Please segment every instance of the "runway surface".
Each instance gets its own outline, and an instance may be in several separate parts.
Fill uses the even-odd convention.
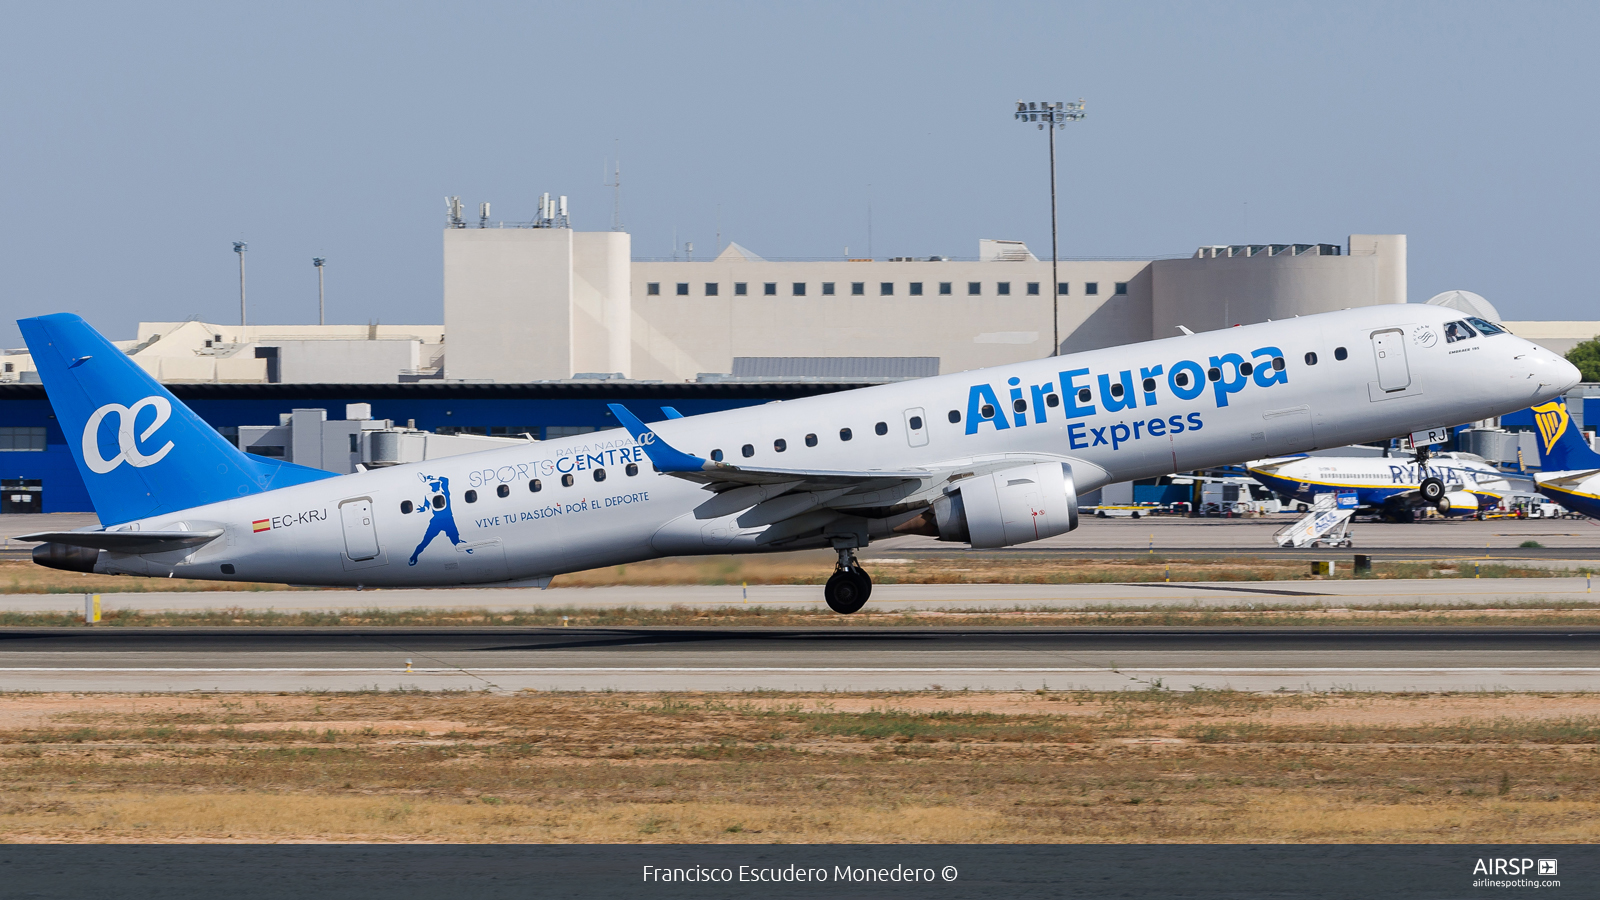
[[[1509,579],[1414,579],[1176,583],[1024,584],[882,584],[875,586],[867,610],[916,610],[1045,608],[1068,609],[1162,606],[1254,607],[1259,605],[1332,607],[1395,604],[1448,605],[1459,603],[1510,604],[1600,599],[1592,579],[1580,577]],[[483,588],[281,591],[102,593],[102,610],[191,611],[234,607],[285,612],[333,610],[484,609],[495,611],[575,608],[670,607],[710,608],[751,605],[797,609],[823,609],[822,587],[806,585],[684,585],[577,588]],[[0,594],[0,612],[82,612],[82,594]]]
[[[542,629],[393,628],[265,629],[0,629],[0,691],[53,691],[542,690],[715,691],[784,690],[890,690],[1173,689],[1440,691],[1568,691],[1600,689],[1600,628],[1240,628],[1236,629],[874,628],[795,629],[692,628]]]

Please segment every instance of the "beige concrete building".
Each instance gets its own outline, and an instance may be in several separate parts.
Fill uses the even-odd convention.
[[[566,379],[579,372],[627,373],[631,368],[629,293],[630,235],[620,232],[576,232],[566,228],[448,228],[444,235],[444,324],[458,351],[445,359],[445,378],[513,382]]]
[[[772,261],[732,243],[708,261],[630,260],[626,234],[573,232],[562,228],[452,228],[444,231],[445,323],[453,351],[446,354],[445,379],[521,382],[607,374],[638,380],[685,381],[712,376],[866,378],[905,377],[954,372],[1052,355],[1051,266],[1014,241],[981,241],[978,258]],[[1347,248],[1326,243],[1205,247],[1185,259],[1075,260],[1060,262],[1059,334],[1063,353],[1171,336],[1182,325],[1196,331],[1356,306],[1406,302],[1404,235],[1353,235]]]
[[[634,260],[626,232],[576,232],[549,214],[533,227],[467,227],[456,217],[443,234],[443,325],[224,326],[200,322],[142,322],[135,340],[117,343],[162,382],[283,383],[390,383],[425,380],[510,383],[605,378],[674,382],[736,379],[870,381],[948,373],[1049,356],[1052,351],[1051,266],[1018,241],[980,240],[976,258],[768,260],[734,243],[709,260]],[[1196,332],[1345,308],[1408,301],[1405,235],[1350,235],[1346,244],[1207,245],[1185,258],[1070,260],[1060,262],[1059,350],[1071,352],[1174,336],[1182,326]],[[1507,322],[1513,331],[1562,353],[1600,333],[1600,322]],[[38,379],[26,350],[0,351],[0,382]],[[1427,301],[1500,320],[1486,298],[1453,290]]]
[[[112,341],[162,383],[285,383],[289,384],[390,383],[439,377],[443,362],[444,327],[437,325],[222,325],[197,321],[140,323],[134,340]],[[37,373],[27,349],[0,351],[0,382],[37,382]]]

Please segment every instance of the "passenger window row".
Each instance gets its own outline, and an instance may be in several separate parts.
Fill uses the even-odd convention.
[[[604,468],[590,469],[594,482],[604,482],[608,475]],[[496,495],[501,498],[508,498],[512,492],[508,484],[501,484],[496,487]],[[469,489],[463,495],[464,503],[476,503],[479,499],[477,490]],[[543,488],[542,480],[536,478],[528,482],[529,491],[535,493],[541,492]],[[560,482],[563,487],[572,487],[575,483],[575,476],[569,473],[561,476]],[[639,466],[635,463],[628,463],[624,470],[628,477],[638,476]],[[406,514],[413,512],[415,507],[411,500],[403,500],[400,505],[401,513]],[[432,506],[437,509],[444,509],[445,503],[443,495],[433,495]]]
[[[1187,372],[1179,371],[1173,374],[1174,383],[1180,388],[1187,388],[1191,382]],[[1257,365],[1249,360],[1238,364],[1238,373],[1249,378],[1255,371]],[[1053,409],[1060,406],[1060,396],[1052,391],[1043,397],[1046,406]],[[1157,379],[1146,377],[1140,385],[1146,393],[1153,393],[1157,388]],[[1076,393],[1080,404],[1092,401],[1092,390],[1085,386]],[[1028,409],[1028,400],[1019,397],[1011,404],[1016,413],[1025,413]],[[906,423],[912,431],[920,431],[924,424],[920,416],[911,416]],[[978,411],[983,419],[992,419],[995,414],[995,407],[985,403]],[[1110,386],[1111,397],[1121,399],[1126,390],[1120,381]],[[950,424],[961,424],[962,412],[952,408],[946,415]],[[1206,373],[1207,379],[1213,382],[1219,381],[1222,375],[1220,367],[1210,367]],[[1286,360],[1280,356],[1269,361],[1273,371],[1283,371],[1286,367]],[[748,458],[755,456],[754,444],[744,444],[740,449],[741,456]],[[787,451],[787,441],[781,437],[774,441],[773,450],[780,453]],[[839,429],[840,442],[849,442],[853,436],[852,430],[847,427]],[[804,438],[806,447],[817,447],[818,439],[816,433],[809,433]],[[882,436],[888,433],[887,422],[879,421],[874,427],[875,434]],[[710,451],[710,459],[719,462],[725,460],[721,448]],[[1335,359],[1344,360],[1348,355],[1346,347],[1339,347],[1335,349]],[[1306,365],[1315,365],[1318,359],[1314,352],[1307,352]]]
[[[874,433],[880,436],[888,435],[889,427],[887,421],[879,421],[874,426]],[[784,453],[788,447],[786,439],[778,438],[773,441],[773,452]],[[839,432],[839,441],[846,442],[853,440],[853,429],[844,426]],[[748,458],[753,457],[756,451],[753,444],[743,444],[740,449],[741,456]],[[805,447],[818,447],[818,436],[814,433],[807,433],[804,438]],[[912,431],[922,429],[922,418],[914,415],[907,421]],[[714,461],[721,462],[725,458],[723,450],[719,448],[711,450],[709,456]]]

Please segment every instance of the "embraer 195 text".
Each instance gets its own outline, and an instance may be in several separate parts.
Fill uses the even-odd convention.
[[[1499,415],[1554,399],[1579,381],[1579,371],[1556,354],[1508,333],[1447,344],[1443,330],[1459,313],[1424,305],[1383,305],[1241,327],[686,418],[675,416],[647,425],[620,404],[610,406],[622,429],[341,476],[242,453],[78,317],[62,313],[19,322],[103,526],[99,529],[36,534],[35,560],[55,567],[108,573],[320,585],[419,586],[546,584],[556,574],[665,556],[832,547],[839,559],[824,596],[840,613],[859,610],[872,588],[854,553],[872,540],[911,532],[990,549],[1070,532],[1078,523],[1077,495],[1103,484],[1359,442]]]

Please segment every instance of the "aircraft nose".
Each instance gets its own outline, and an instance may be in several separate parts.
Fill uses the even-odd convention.
[[[1564,358],[1551,353],[1549,377],[1553,382],[1559,393],[1563,394],[1575,387],[1582,381],[1582,373],[1574,364]]]
[[[1537,382],[1536,394],[1540,403],[1563,395],[1581,382],[1582,377],[1580,370],[1566,359],[1541,347],[1523,357],[1528,364],[1529,378]]]

